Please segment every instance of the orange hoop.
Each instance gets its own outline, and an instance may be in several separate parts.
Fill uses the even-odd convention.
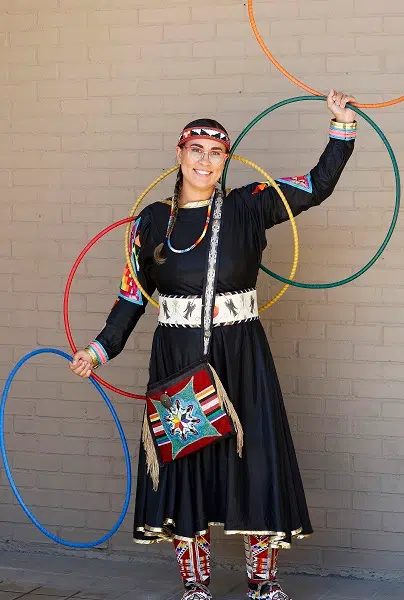
[[[292,82],[313,95],[318,96],[323,96],[325,95],[303,83],[292,75],[277,61],[268,48],[262,38],[258,30],[255,20],[253,10],[253,0],[248,0],[248,10],[250,23],[254,34],[259,44],[266,55],[275,67]],[[389,101],[378,103],[367,103],[363,104],[359,103],[352,103],[352,105],[361,108],[383,108],[398,104],[404,101],[404,95],[395,99]]]

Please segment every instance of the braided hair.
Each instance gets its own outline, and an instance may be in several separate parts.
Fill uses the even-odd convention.
[[[178,213],[183,181],[183,174],[182,174],[181,165],[178,171],[172,199],[173,207],[164,241],[155,248],[154,257],[156,264],[161,265],[165,263],[166,259],[163,255],[164,248],[174,228]],[[203,118],[192,121],[186,125],[184,129],[199,127],[204,127],[222,130],[227,134],[226,130],[218,121],[207,118]]]

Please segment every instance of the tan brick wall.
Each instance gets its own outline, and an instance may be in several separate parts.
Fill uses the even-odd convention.
[[[67,349],[61,311],[63,287],[74,257],[94,234],[113,221],[126,216],[137,194],[162,171],[173,164],[175,138],[183,123],[205,113],[219,118],[235,136],[252,117],[275,101],[303,93],[278,73],[263,55],[250,31],[246,6],[239,0],[60,0],[1,0],[0,28],[2,77],[0,111],[0,378],[4,381],[13,363],[29,350],[44,345]],[[342,569],[402,570],[404,566],[404,374],[404,308],[403,225],[401,220],[387,252],[371,271],[350,286],[325,291],[289,290],[282,301],[263,315],[283,387],[317,535],[287,555],[290,562],[336,571]],[[6,440],[16,480],[36,515],[61,536],[84,540],[98,536],[112,525],[122,505],[125,482],[123,454],[108,410],[89,384],[74,379],[61,359],[48,356],[29,363],[18,375],[7,407]],[[379,101],[403,94],[404,7],[396,0],[297,0],[254,1],[259,29],[275,54],[288,69],[322,91],[332,86],[356,93],[361,101]],[[361,120],[357,149],[332,199],[298,219],[302,251],[298,279],[315,282],[334,280],[351,274],[372,257],[385,235],[393,212],[394,192],[391,166],[382,144],[370,127]],[[325,143],[329,117],[324,104],[308,102],[286,107],[261,122],[242,144],[239,151],[280,177],[305,172],[315,164]],[[124,258],[121,229],[93,248],[75,278],[71,299],[71,324],[79,347],[100,330],[116,293]],[[149,351],[155,319],[150,309],[129,341],[126,351],[103,372],[109,381],[142,393],[146,382]],[[19,544],[48,541],[27,522],[0,472],[0,538]],[[402,167],[404,160],[404,105],[370,113],[389,137]],[[271,245],[264,262],[287,275],[292,255],[290,226],[286,223],[270,234]],[[117,396],[112,396],[136,460],[142,404]],[[108,548],[132,551],[130,514]],[[240,540],[228,539],[217,548],[221,556],[240,556]],[[262,301],[280,287],[261,273],[258,288]],[[233,185],[255,178],[255,174],[235,164],[229,183]],[[169,193],[172,179],[151,194],[150,201]]]

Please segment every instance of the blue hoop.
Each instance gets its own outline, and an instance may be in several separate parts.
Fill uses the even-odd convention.
[[[126,463],[127,481],[125,500],[123,508],[119,518],[114,527],[106,534],[101,538],[95,541],[86,543],[77,543],[68,541],[60,538],[49,531],[38,521],[24,502],[14,481],[8,461],[4,438],[4,416],[6,403],[11,384],[20,368],[32,357],[40,354],[49,353],[55,354],[61,356],[72,362],[72,357],[60,350],[49,348],[42,348],[31,352],[24,356],[15,366],[11,372],[6,382],[2,395],[0,407],[0,450],[4,465],[6,474],[12,490],[25,513],[35,526],[48,537],[57,543],[68,547],[85,549],[94,547],[100,545],[109,539],[118,530],[124,519],[127,513],[131,495],[132,483],[132,474],[130,457],[127,443],[124,432],[116,412],[110,400],[98,382],[91,377],[90,380],[105,401],[110,411],[118,429],[124,451]]]

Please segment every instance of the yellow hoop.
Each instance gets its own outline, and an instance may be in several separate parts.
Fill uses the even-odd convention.
[[[278,193],[283,203],[288,214],[292,229],[294,248],[294,257],[289,279],[293,279],[296,273],[299,255],[299,245],[297,229],[294,217],[289,205],[281,189],[272,177],[257,165],[248,159],[234,154],[232,158],[251,167],[264,176],[266,180]],[[128,223],[125,234],[125,251],[126,259],[131,275],[139,290],[154,307],[158,308],[159,304],[146,292],[140,283],[134,271],[130,255],[132,250],[129,246],[130,234],[132,223]],[[134,216],[140,204],[148,193],[160,182],[179,168],[178,164],[163,173],[148,186],[137,199],[130,213],[130,217]],[[285,284],[280,291],[266,304],[259,308],[259,313],[275,304],[281,298],[288,288],[290,284]]]

